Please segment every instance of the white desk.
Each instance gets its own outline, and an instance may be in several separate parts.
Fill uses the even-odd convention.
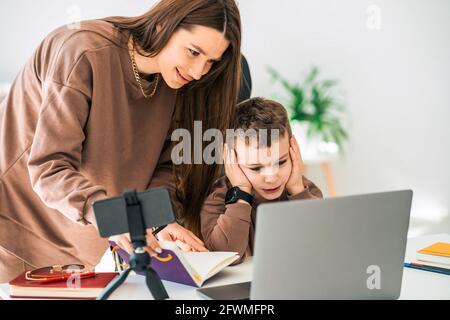
[[[124,300],[130,300],[153,299],[145,283],[145,277],[134,274],[128,276],[128,279],[108,298],[111,300],[123,299]],[[204,287],[251,281],[252,259],[250,258],[238,265],[226,268],[203,285]],[[172,282],[162,280],[171,300],[201,300],[202,298],[197,294],[196,290],[197,288]]]
[[[404,268],[400,299],[450,299],[450,276],[408,268]],[[223,271],[205,283],[204,287],[221,285],[241,282],[250,281],[252,277],[252,260],[250,257],[242,264],[224,269]],[[125,283],[110,296],[110,299],[136,300],[145,299],[153,299],[146,286],[144,277],[137,275],[130,275]],[[439,234],[408,239],[405,260],[408,262],[415,259],[415,252],[419,249],[438,241],[450,242],[450,234]],[[196,293],[196,288],[167,281],[163,281],[167,291],[171,299],[180,300],[192,300],[203,299]],[[9,297],[9,289],[7,285],[0,285],[0,296],[4,299]]]
[[[448,275],[441,274],[409,268],[404,268],[400,299],[406,300],[415,299],[441,299],[450,300],[450,276]],[[405,257],[405,261],[408,262],[415,260],[416,252],[422,248],[439,241],[450,243],[450,234],[438,234],[408,239]]]

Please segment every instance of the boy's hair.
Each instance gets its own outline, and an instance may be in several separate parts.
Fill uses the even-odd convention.
[[[237,105],[234,119],[232,123],[232,128],[235,131],[241,130],[245,133],[245,137],[248,138],[254,137],[254,133],[256,133],[257,140],[260,145],[270,147],[272,138],[271,131],[273,129],[278,130],[279,137],[283,137],[287,132],[289,139],[292,135],[292,133],[288,115],[286,109],[278,102],[260,97],[255,97],[243,101]],[[266,133],[267,139],[260,139],[262,133]],[[246,139],[246,143],[248,144],[250,139]],[[253,131],[253,135],[248,133]],[[242,135],[237,134],[238,137]]]

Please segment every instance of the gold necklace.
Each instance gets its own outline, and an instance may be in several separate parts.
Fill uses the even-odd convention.
[[[142,93],[146,99],[149,98],[153,97],[156,91],[158,85],[159,79],[159,74],[160,73],[156,74],[155,85],[150,95],[147,95],[144,90],[142,85],[141,80],[137,67],[135,60],[134,53],[134,49],[131,49],[130,57],[131,57],[132,66],[135,78],[140,88]]]

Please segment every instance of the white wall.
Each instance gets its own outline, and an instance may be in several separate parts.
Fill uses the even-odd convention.
[[[450,204],[450,150],[449,145],[450,94],[448,87],[450,80],[450,2],[446,0],[394,0],[376,1],[354,0],[339,1],[335,0],[239,0],[243,24],[243,51],[249,60],[253,78],[253,95],[272,96],[276,91],[266,72],[267,65],[274,67],[291,80],[300,79],[310,65],[319,65],[323,77],[340,79],[351,124],[349,130],[351,139],[344,157],[332,164],[338,193],[342,195],[395,189],[410,188],[414,190],[413,217],[411,235],[443,231],[450,232],[449,208]],[[0,2],[0,82],[11,81],[42,38],[54,28],[67,22],[74,12],[67,12],[71,5],[78,5],[83,19],[117,15],[135,15],[146,11],[155,1],[115,1],[20,0]],[[369,16],[366,11],[370,5],[376,5],[381,11],[380,30],[369,29],[366,24]],[[317,177],[319,184],[324,187],[316,170],[313,178]]]
[[[345,157],[332,164],[338,194],[350,194],[395,189],[410,188],[414,190],[412,234],[446,231],[450,232],[449,208],[450,204],[450,89],[450,2],[445,0],[416,0],[372,1],[350,0],[343,1],[241,0],[240,5],[244,23],[244,50],[251,64],[254,80],[254,95],[269,95],[276,92],[264,68],[270,64],[292,80],[301,79],[302,72],[312,65],[319,65],[325,78],[339,78],[345,93],[351,123],[350,134],[351,138]],[[374,3],[381,11],[381,26],[379,30],[369,29],[366,24],[369,17],[365,10]]]
[[[151,0],[97,0],[93,1],[87,0],[40,0],[36,1],[30,0],[19,0],[13,1],[2,0],[0,3],[0,39],[1,43],[0,58],[0,82],[11,81],[15,76],[17,72],[33,52],[35,48],[46,35],[48,33],[54,29],[75,19],[79,16],[82,20],[117,15],[138,15],[148,10],[157,1]],[[11,50],[4,50],[9,47]]]

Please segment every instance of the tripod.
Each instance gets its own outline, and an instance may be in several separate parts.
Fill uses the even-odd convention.
[[[161,300],[169,298],[164,286],[159,276],[151,266],[151,260],[149,254],[144,249],[147,243],[146,238],[146,229],[145,227],[140,204],[136,194],[136,190],[130,190],[123,194],[126,206],[129,231],[132,245],[135,249],[130,258],[130,267],[125,270],[114,280],[109,284],[97,298],[97,300],[106,300],[126,279],[131,271],[140,272],[145,273],[147,287],[155,299],[156,300]]]

